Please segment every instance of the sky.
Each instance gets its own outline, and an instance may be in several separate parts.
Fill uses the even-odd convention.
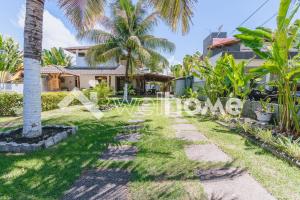
[[[154,31],[154,35],[168,39],[176,44],[176,51],[172,54],[165,55],[169,60],[171,64],[181,63],[183,58],[187,54],[192,54],[198,51],[202,52],[203,39],[212,32],[221,30],[228,33],[229,36],[234,34],[233,31],[255,10],[267,0],[198,0],[194,7],[194,11],[193,24],[188,34],[183,36],[180,32],[172,32],[164,22],[160,22]],[[66,47],[84,45],[84,42],[76,40],[76,31],[64,15],[57,5],[57,0],[46,0],[44,16],[44,29],[43,48],[48,49],[52,47]],[[23,34],[25,10],[25,0],[7,0],[1,4],[0,19],[0,34],[7,36],[13,37],[16,41],[20,43],[20,48],[23,48]],[[259,26],[275,14],[278,9],[280,0],[269,0],[267,4],[243,25],[252,29]],[[264,25],[271,28],[275,27],[275,17]]]

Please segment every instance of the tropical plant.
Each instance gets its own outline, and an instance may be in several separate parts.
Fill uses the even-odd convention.
[[[87,58],[88,62],[92,65],[99,63],[104,63],[110,60],[114,59],[118,61],[126,61],[124,96],[124,100],[128,101],[128,92],[129,74],[133,74],[135,70],[143,65],[147,65],[153,58],[168,66],[168,60],[161,55],[155,50],[162,50],[168,52],[172,52],[175,48],[174,44],[163,38],[158,38],[149,34],[150,32],[156,24],[158,15],[157,12],[152,13],[148,15],[145,9],[142,1],[138,1],[136,5],[132,4],[131,0],[121,0],[112,5],[112,13],[111,20],[107,19],[110,25],[110,31],[99,30],[95,29],[83,31],[79,33],[79,38],[90,40],[98,44],[88,49]]]
[[[22,54],[19,50],[19,45],[11,38],[4,38],[1,34],[0,36],[0,82],[5,82],[9,80],[10,74],[16,72],[22,65],[23,61]]]
[[[94,24],[99,22],[103,25],[105,25],[107,21],[103,18],[104,8],[107,0],[58,0],[60,6],[65,12],[66,16],[68,16],[71,22],[79,29],[89,29],[94,26]],[[165,21],[169,24],[173,31],[176,31],[180,26],[183,34],[189,32],[190,25],[192,22],[193,13],[192,9],[197,0],[142,0],[147,4],[152,5],[155,9]],[[118,2],[122,3],[122,1],[128,1],[126,0],[118,0]]]
[[[300,20],[296,20],[292,23],[293,19],[299,8],[299,4],[298,1],[292,10],[292,0],[281,0],[277,18],[277,28],[273,31],[260,27],[254,30],[241,27],[237,29],[242,33],[235,36],[245,44],[245,45],[251,48],[260,57],[265,60],[264,65],[251,71],[258,75],[263,76],[267,74],[273,74],[277,78],[273,81],[278,88],[279,95],[278,100],[279,104],[280,126],[280,130],[288,134],[293,134],[300,135],[300,129],[299,120],[297,116],[296,103],[296,89],[297,81],[300,76],[299,54],[293,57],[290,56],[290,50],[295,46],[297,35],[299,34]]]
[[[225,54],[221,59],[221,64],[220,64],[224,69],[224,73],[226,77],[230,82],[231,90],[231,96],[234,97],[238,97],[242,99],[246,99],[251,90],[250,85],[250,80],[255,77],[252,76],[254,75],[250,73],[246,73],[246,68],[248,64],[248,62],[246,61],[242,61],[238,63],[237,63],[232,55],[229,55]]]
[[[183,76],[183,68],[181,64],[177,64],[172,66],[171,65],[170,69],[172,73],[175,78],[178,78]]]
[[[42,66],[48,66],[55,65],[65,67],[67,67],[71,65],[71,60],[72,60],[71,56],[67,55],[62,48],[58,48],[54,47],[50,49],[52,50],[43,50],[42,57]]]

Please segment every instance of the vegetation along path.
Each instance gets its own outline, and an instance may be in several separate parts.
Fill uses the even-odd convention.
[[[167,199],[171,200],[194,199],[208,199],[205,194],[209,196],[228,198],[246,194],[249,188],[255,188],[245,199],[256,198],[250,195],[264,195],[255,199],[300,199],[300,174],[298,169],[277,158],[233,132],[214,123],[211,119],[199,116],[188,117],[172,111],[169,115],[164,115],[162,110],[164,102],[152,99],[146,99],[141,106],[135,105],[124,107],[119,107],[107,112],[101,122],[95,119],[90,113],[79,107],[63,114],[57,111],[43,112],[43,124],[73,124],[79,127],[78,134],[49,149],[24,155],[18,155],[0,154],[1,163],[0,168],[0,199],[44,199],[51,200],[63,198],[68,199],[112,199],[116,197],[120,199]],[[141,123],[145,126],[138,132],[136,128],[131,131],[132,123]],[[4,118],[0,122],[6,123],[12,120],[17,120],[18,124],[20,119]]]

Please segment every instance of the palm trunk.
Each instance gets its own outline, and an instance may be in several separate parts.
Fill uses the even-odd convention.
[[[125,79],[124,92],[123,101],[124,101],[128,102],[128,89],[129,77],[128,79],[129,75],[128,74],[130,66],[131,52],[130,48],[128,51],[126,66],[125,73]]]
[[[23,95],[24,93],[23,106],[24,109],[23,114],[24,121],[23,130],[23,136],[30,138],[38,136],[42,134],[41,121],[41,84],[40,77],[41,59],[42,45],[43,23],[43,18],[44,6],[45,0],[26,0],[26,12],[24,34],[24,84]]]

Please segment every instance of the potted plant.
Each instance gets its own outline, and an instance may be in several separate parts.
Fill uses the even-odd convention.
[[[270,122],[273,114],[274,114],[274,107],[271,103],[270,105],[270,100],[272,99],[268,98],[266,101],[260,100],[260,106],[258,110],[256,111],[255,111],[257,118],[258,121],[263,122]]]

